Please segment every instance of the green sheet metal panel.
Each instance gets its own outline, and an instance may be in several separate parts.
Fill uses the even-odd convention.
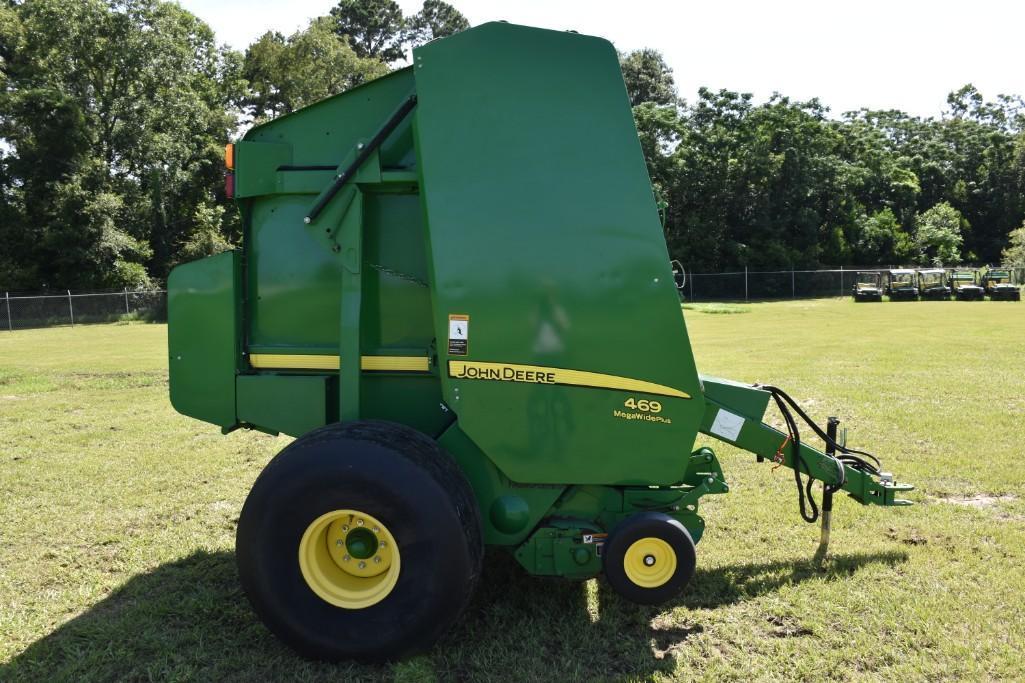
[[[327,424],[329,420],[327,415],[329,378],[325,376],[307,375],[262,374],[258,375],[242,375],[237,378],[237,414],[240,422],[297,437],[313,429]]]
[[[407,68],[388,75],[255,127],[244,135],[244,142],[285,143],[291,147],[291,166],[327,165],[336,167],[360,140],[367,141],[395,109],[401,100],[413,92],[412,69]],[[395,131],[384,144],[381,151],[382,165],[388,167],[409,165],[414,160],[408,123]]]
[[[418,103],[415,124],[422,201],[427,222],[435,323],[445,399],[458,415],[461,427],[513,481],[545,483],[671,483],[681,478],[703,411],[701,393],[657,212],[615,50],[606,40],[493,22],[413,51]],[[449,360],[568,369],[654,383],[689,395],[691,399],[606,388],[449,377]],[[466,355],[450,355],[447,336],[450,315],[470,316]],[[660,402],[659,413],[627,407],[628,400]],[[519,374],[519,378],[547,381],[555,374]],[[594,376],[574,378],[586,385]]]
[[[247,308],[250,346],[305,349],[310,350],[320,347],[326,352],[338,354],[341,261],[303,228],[303,215],[314,198],[310,195],[270,195],[253,201],[246,244],[248,291]]]
[[[730,411],[756,422],[761,423],[772,395],[767,391],[755,388],[751,385],[705,375],[701,375],[702,386],[705,397],[717,403],[728,407]]]
[[[365,193],[364,198],[363,293],[362,347],[365,353],[376,353],[383,349],[398,349],[409,355],[426,356],[434,336],[427,268],[423,221],[419,198],[416,194],[387,194]]]
[[[402,100],[413,91],[412,69],[405,69],[251,129],[237,147],[238,182],[248,196],[239,203],[246,223],[247,339],[251,352],[289,351],[338,355],[340,320],[341,259],[329,249],[319,233],[325,226],[307,226],[303,220],[318,194],[334,180],[333,169],[354,154],[357,143],[369,140]],[[426,279],[422,215],[413,178],[404,185],[361,184],[364,194],[364,250],[368,267],[363,269],[364,286],[370,298],[363,306],[364,352],[372,354],[390,348],[426,350],[433,336]],[[377,157],[386,173],[410,172],[415,164],[411,120],[404,121],[386,140]],[[287,160],[280,147],[289,149]]]
[[[364,373],[361,395],[361,416],[367,419],[379,419],[405,424],[431,437],[438,437],[452,422],[455,416],[441,407],[441,392],[438,378],[430,374],[383,373]]]
[[[272,193],[277,190],[279,168],[290,165],[292,160],[291,145],[284,142],[254,142],[242,140],[235,145],[235,198],[240,199]]]
[[[276,348],[310,352],[339,353],[341,261],[302,227],[302,218],[311,201],[310,195],[273,195],[259,199],[253,206],[248,251],[250,351],[268,352]],[[383,349],[398,349],[410,353],[425,354],[434,336],[429,295],[421,209],[417,195],[388,192],[376,193],[370,190],[364,194],[363,351],[372,355]]]
[[[231,251],[178,266],[170,274],[168,280],[168,316],[169,388],[171,403],[179,413],[225,427],[236,425],[235,398],[235,379],[240,360],[238,306],[239,263],[238,252]]]

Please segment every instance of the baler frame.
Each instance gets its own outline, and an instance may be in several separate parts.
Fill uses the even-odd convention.
[[[249,131],[228,153],[244,229],[243,249],[177,267],[169,278],[170,394],[177,410],[230,431],[241,427],[297,436],[261,473],[240,515],[236,548],[242,584],[255,609],[278,636],[314,658],[390,659],[431,645],[467,602],[478,577],[483,545],[505,548],[531,574],[586,578],[603,572],[612,586],[633,601],[657,604],[673,598],[693,576],[696,544],[704,532],[699,499],[730,490],[713,449],[693,446],[699,432],[794,470],[805,520],[817,519],[810,482],[823,482],[823,511],[840,489],[864,505],[907,506],[899,494],[910,489],[816,426],[824,452],[801,440],[795,416],[811,421],[781,390],[698,375],[659,218],[614,48],[600,38],[493,23],[415,49],[412,66]],[[786,434],[763,422],[771,398],[788,424]]]

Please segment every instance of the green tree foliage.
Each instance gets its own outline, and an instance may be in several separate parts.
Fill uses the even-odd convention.
[[[219,47],[209,27],[174,3],[163,0],[28,0],[0,2],[0,289],[120,287],[162,282],[172,264],[221,251],[238,241],[239,215],[223,194],[222,148],[243,123],[279,116],[383,74],[407,48],[466,29],[469,23],[453,6],[441,0],[426,0],[418,13],[406,18],[393,0],[340,0],[330,13],[292,35],[265,33],[242,54]],[[953,91],[941,117],[924,119],[896,111],[861,110],[833,116],[818,100],[795,101],[778,94],[761,103],[739,91],[702,89],[691,103],[679,98],[671,69],[657,50],[643,49],[620,55],[623,75],[656,197],[667,206],[665,230],[672,254],[692,269],[773,268],[971,261],[1021,263],[1025,243],[1025,101],[1001,94],[991,101],[970,84]]]
[[[330,10],[330,16],[333,18],[337,35],[346,38],[357,56],[365,58],[376,58],[388,63],[398,61],[404,57],[405,30],[406,23],[399,5],[393,0],[339,0],[339,4]]]
[[[643,102],[632,109],[641,145],[647,164],[654,191],[660,203],[668,203],[668,189],[672,184],[676,167],[675,159],[672,154],[680,140],[680,128],[677,107],[670,105],[659,105],[653,102]]]
[[[351,47],[335,35],[332,21],[325,16],[314,20],[306,30],[297,32],[287,38],[276,32],[265,33],[247,49],[243,63],[243,74],[249,85],[248,92],[241,100],[246,111],[256,121],[289,113],[297,109],[387,73],[388,69],[379,59],[358,57]]]
[[[856,221],[854,233],[857,236],[853,251],[853,262],[860,264],[899,264],[906,261],[914,252],[914,246],[909,235],[901,229],[901,225],[891,208],[887,207],[871,215],[861,214]]]
[[[851,239],[842,230],[851,218],[851,207],[843,201],[850,181],[837,152],[842,140],[825,119],[825,109],[816,101],[796,103],[780,95],[757,107],[749,94],[701,89],[696,102],[681,113],[681,140],[674,153],[677,164],[670,193],[670,241],[675,253],[693,266],[714,269],[743,265],[755,267],[807,266],[822,263],[843,263],[849,256]]]
[[[915,256],[918,264],[939,266],[957,264],[960,260],[963,241],[962,233],[967,223],[959,211],[947,202],[942,202],[917,215],[914,239]]]
[[[470,27],[468,20],[453,6],[441,0],[425,0],[420,11],[408,20],[406,38],[410,43],[412,47],[417,47],[433,40],[449,36],[464,30]]]
[[[665,87],[651,88],[659,69],[638,70],[637,65],[657,63],[637,53],[621,56],[628,92],[634,100],[634,116],[656,194],[669,200],[667,238],[672,254],[694,269],[713,270],[746,266],[770,268],[898,264],[909,260],[996,261],[1007,242],[1007,225],[1018,225],[1025,214],[1025,109],[1020,98],[1003,96],[990,103],[970,85],[950,94],[949,109],[941,119],[921,119],[896,111],[857,111],[833,119],[819,101],[795,102],[778,94],[759,105],[748,94],[702,89],[693,104],[678,103]],[[932,230],[945,210],[928,211],[944,203],[961,217],[956,233]],[[919,222],[928,216],[928,227],[919,234]]]
[[[668,207],[669,191],[677,165],[672,155],[680,140],[679,102],[672,72],[658,51],[651,49],[643,49],[619,55],[626,89],[633,109],[634,118],[655,194],[660,206]]]
[[[186,262],[213,255],[231,249],[233,245],[225,237],[221,228],[223,224],[225,209],[222,205],[211,203],[204,203],[197,206],[194,216],[194,228],[189,238],[182,246],[177,255],[177,262]]]
[[[670,105],[676,103],[677,97],[675,82],[671,69],[657,50],[647,48],[620,55],[620,63],[632,107],[645,103],[653,103],[657,105]]]
[[[411,17],[404,17],[400,6],[392,0],[339,0],[338,4],[329,12],[335,34],[347,41],[358,57],[379,60],[386,63],[392,63],[404,59],[406,46],[417,47],[435,39],[446,37],[470,27],[468,20],[454,6],[441,0],[425,0],[420,11]]]
[[[9,288],[143,286],[165,275],[177,247],[190,236],[196,207],[205,202],[224,201],[218,190],[222,176],[219,146],[235,125],[230,101],[240,82],[233,76],[238,59],[216,45],[211,29],[175,4],[153,0],[36,0],[2,8],[0,26],[5,88],[0,98],[0,134],[9,149],[3,163],[3,212],[7,218],[0,227],[0,241],[17,259],[0,259],[0,272]]]
[[[1008,237],[1008,245],[1002,252],[1002,263],[1008,267],[1012,267],[1025,268],[1025,221],[1022,226],[1011,231]]]

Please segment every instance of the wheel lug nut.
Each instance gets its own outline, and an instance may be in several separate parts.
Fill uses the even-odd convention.
[[[341,539],[337,539],[335,544],[338,548],[339,547],[344,545],[344,541]]]
[[[364,520],[360,519],[358,520],[357,520],[356,524],[361,527],[364,526]]]
[[[360,561],[358,564],[358,568],[360,569],[364,569],[366,567],[366,563],[364,561]]]
[[[375,526],[372,529],[374,533],[379,533],[380,530],[379,527]]]
[[[349,530],[349,526],[347,525],[343,525],[342,527],[342,531],[345,532],[346,532]]]
[[[383,540],[379,542],[379,546],[381,547],[385,547],[387,546],[387,542]]]
[[[382,561],[379,555],[374,557],[374,561],[375,563],[379,563]]]
[[[351,558],[350,557],[347,553],[346,555],[344,555],[342,559],[346,562],[350,561]]]

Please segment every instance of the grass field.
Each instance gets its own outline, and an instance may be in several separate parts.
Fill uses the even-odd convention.
[[[260,469],[288,440],[240,431],[224,438],[216,428],[179,416],[168,406],[164,325],[109,325],[0,333],[0,680],[486,680],[507,681],[751,679],[770,680],[1022,679],[1025,612],[1025,307],[1012,303],[854,304],[848,301],[820,300],[709,307],[694,305],[686,314],[699,366],[704,373],[781,385],[820,419],[840,414],[849,430],[849,444],[881,454],[887,469],[918,486],[912,508],[864,508],[845,498],[836,500],[831,556],[821,568],[811,562],[819,530],[799,519],[792,475],[725,446],[717,446],[732,493],[705,499],[706,536],[698,548],[699,570],[685,595],[658,609],[623,602],[599,580],[582,583],[527,578],[502,554],[488,554],[483,585],[463,620],[431,653],[401,664],[378,667],[315,664],[296,658],[258,623],[238,587],[232,552],[235,522],[244,497]]]

